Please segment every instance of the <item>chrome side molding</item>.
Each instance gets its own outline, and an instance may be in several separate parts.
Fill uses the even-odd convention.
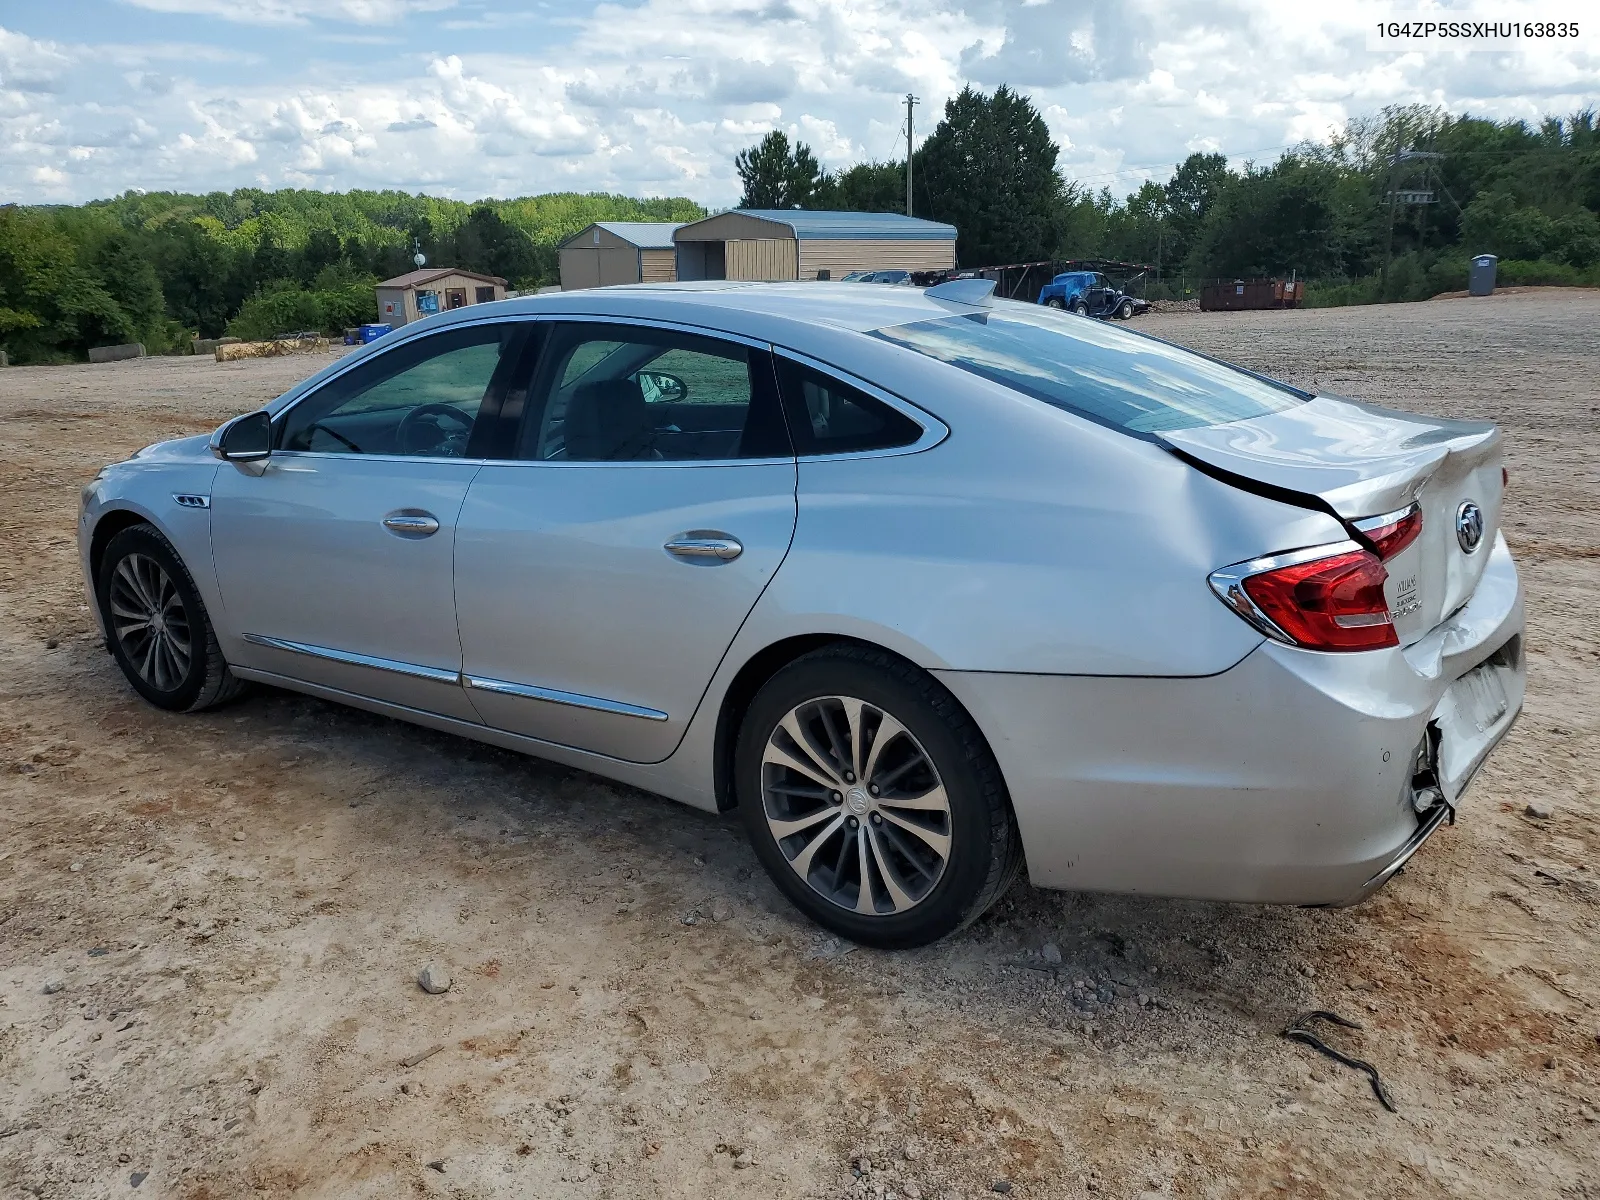
[[[243,639],[252,644],[302,655],[323,660],[370,668],[451,685],[459,684],[461,679],[459,672],[324,647],[245,632]]]
[[[652,721],[667,721],[669,714],[653,709],[581,694],[463,674],[461,678],[465,687],[497,694],[513,696],[624,716],[629,716]]]
[[[347,665],[359,666],[495,694],[511,696],[652,721],[667,721],[670,715],[659,710],[577,693],[471,675],[459,672],[330,648],[246,632],[242,639],[251,644]]]

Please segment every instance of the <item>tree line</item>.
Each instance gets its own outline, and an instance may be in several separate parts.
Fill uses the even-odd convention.
[[[1202,279],[1295,274],[1312,281],[1312,299],[1335,303],[1417,299],[1466,286],[1468,259],[1484,252],[1500,256],[1502,282],[1600,284],[1600,131],[1593,109],[1540,122],[1492,121],[1421,106],[1399,106],[1350,121],[1328,141],[1296,144],[1267,166],[1249,163],[1234,171],[1223,153],[1191,153],[1164,184],[1147,182],[1123,200],[1068,179],[1058,167],[1059,151],[1030,98],[1003,85],[990,95],[969,87],[947,102],[941,122],[913,155],[914,215],[956,225],[958,262],[971,267],[1097,258],[1150,265],[1158,294],[1177,294]],[[904,160],[862,163],[834,173],[822,170],[809,147],[776,130],[736,157],[745,207],[904,212]]]
[[[595,220],[683,221],[705,216],[705,210],[687,198],[639,199],[607,194],[552,194],[469,203],[406,193],[242,189],[204,195],[135,192],[79,206],[0,206],[0,345],[16,363],[81,360],[92,346],[142,341],[151,354],[184,349],[195,336],[269,337],[276,333],[314,329],[331,333],[377,318],[374,284],[411,270],[418,248],[430,262],[506,277],[514,289],[558,282],[557,244]]]

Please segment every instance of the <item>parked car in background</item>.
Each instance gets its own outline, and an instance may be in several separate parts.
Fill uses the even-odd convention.
[[[888,284],[909,286],[913,284],[912,272],[908,270],[885,269],[881,270],[851,272],[841,278],[841,282],[855,282]]]
[[[1150,337],[989,296],[993,283],[969,278],[930,288],[731,283],[585,290],[474,305],[403,326],[206,437],[161,442],[101,471],[83,491],[78,543],[88,594],[108,647],[132,688],[154,705],[181,713],[215,706],[256,680],[579,767],[711,811],[736,809],[776,886],[818,923],[867,945],[916,946],[971,923],[1004,892],[1025,858],[1031,882],[1044,887],[1292,904],[1352,904],[1382,885],[1461,806],[1469,781],[1519,713],[1524,697],[1523,590],[1501,533],[1502,439],[1493,424],[1432,418],[1300,391]]]
[[[1037,302],[1042,305],[1098,318],[1126,320],[1148,309],[1149,303],[1127,294],[1110,282],[1103,273],[1092,271],[1072,271],[1059,274],[1041,289]]]

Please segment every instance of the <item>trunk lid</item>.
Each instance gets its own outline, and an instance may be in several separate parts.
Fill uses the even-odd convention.
[[[1161,436],[1175,450],[1205,466],[1276,491],[1314,498],[1349,524],[1419,504],[1423,518],[1422,536],[1385,564],[1389,574],[1386,593],[1401,645],[1413,643],[1471,598],[1499,531],[1502,494],[1502,437],[1495,424],[1428,417],[1320,395],[1294,408],[1238,422],[1164,432]],[[1478,510],[1481,533],[1472,550],[1458,533],[1458,521],[1469,504]],[[1264,554],[1292,547],[1263,547]]]

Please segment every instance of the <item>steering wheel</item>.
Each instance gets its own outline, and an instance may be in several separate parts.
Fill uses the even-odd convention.
[[[470,432],[475,417],[449,404],[438,402],[421,404],[408,412],[402,419],[396,429],[395,438],[397,446],[402,453],[413,453],[425,449],[434,449],[443,445],[451,435],[444,430],[437,419],[441,418],[459,423],[463,434]],[[414,445],[413,440],[420,431],[422,422],[429,418],[436,418],[432,423],[435,431],[425,445]]]

